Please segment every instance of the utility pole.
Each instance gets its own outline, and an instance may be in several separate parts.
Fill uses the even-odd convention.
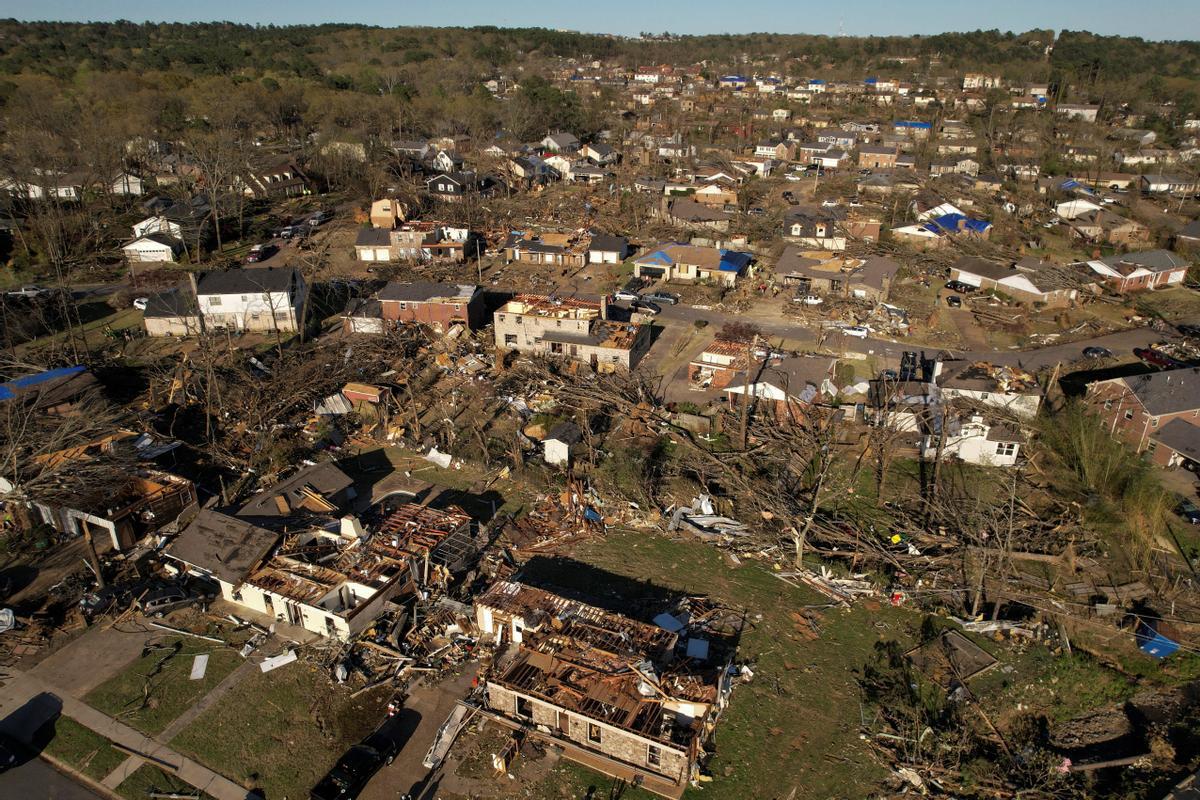
[[[748,415],[751,398],[751,393],[756,387],[751,376],[754,358],[754,351],[756,347],[758,337],[756,333],[747,345],[746,362],[746,385],[740,412],[740,431],[741,449],[746,450],[748,443]]]

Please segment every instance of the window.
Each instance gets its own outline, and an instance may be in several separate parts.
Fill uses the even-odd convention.
[[[1157,448],[1158,444],[1157,440],[1152,439],[1148,440],[1146,451],[1148,455],[1154,453]]]
[[[1131,421],[1134,417],[1134,413],[1132,409],[1124,411],[1124,418]]]
[[[1107,410],[1111,409],[1113,404],[1113,400],[1109,399],[1104,402],[1104,408]]]
[[[661,750],[658,746],[652,745],[648,745],[647,756],[647,764],[650,766],[661,766]]]
[[[517,338],[515,334],[505,334],[504,341],[505,346],[515,346],[517,343]]]
[[[516,716],[531,719],[533,715],[532,701],[526,697],[516,696]]]
[[[1156,417],[1152,418],[1151,419],[1151,426],[1154,427],[1158,427],[1159,423],[1159,419]]]
[[[241,300],[243,303],[247,301],[248,300],[248,296],[246,295],[242,295],[241,298]]]
[[[996,445],[996,455],[1004,457],[1011,457],[1015,456],[1017,448],[1017,443],[1003,442]]]
[[[402,310],[406,310],[407,308],[407,303],[405,302],[400,302],[398,307]]]
[[[600,744],[601,742],[601,729],[599,725],[594,723],[588,723],[588,740],[593,743]]]
[[[222,298],[219,296],[212,296],[208,298],[208,306],[218,306],[222,305]]]

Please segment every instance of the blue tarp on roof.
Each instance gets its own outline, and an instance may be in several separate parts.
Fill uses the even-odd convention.
[[[864,79],[864,83],[869,84],[876,84],[877,82],[877,78],[873,77],[869,77]]]
[[[722,249],[720,255],[719,271],[740,273],[748,266],[752,258],[750,254],[738,251],[733,251]]]
[[[930,129],[932,123],[915,121],[898,121],[894,123],[894,127],[901,128]]]
[[[49,370],[19,378],[0,385],[0,401],[13,399],[20,390],[28,389],[53,380],[74,376],[85,371],[87,367],[81,366],[74,366]]]
[[[727,75],[721,77],[719,81],[726,82],[731,82],[736,81],[745,82],[748,80],[744,76],[738,75]]]
[[[659,249],[639,259],[637,263],[656,264],[667,266],[673,265],[676,261],[667,253],[665,249]],[[674,242],[663,247],[670,247],[685,246],[684,243]]]
[[[962,229],[977,233],[982,233],[990,227],[990,223],[984,220],[975,219],[962,214],[949,213],[928,222],[924,225],[926,230],[937,233],[958,233],[961,223]]]
[[[809,85],[821,85],[825,84],[825,80],[821,79],[809,79]]]

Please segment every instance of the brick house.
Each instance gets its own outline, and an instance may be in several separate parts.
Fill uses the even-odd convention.
[[[736,378],[739,373],[744,373],[748,358],[748,348],[746,343],[728,340],[717,337],[688,365],[689,384],[698,388],[723,390]]]
[[[1159,288],[1182,283],[1190,266],[1190,262],[1176,253],[1159,249],[1146,251],[1117,254],[1102,259],[1085,262],[1086,266],[1103,282],[1114,291],[1122,293]]]
[[[858,166],[862,168],[883,169],[890,169],[896,166],[898,152],[896,148],[874,145],[865,145],[859,149],[858,158]]]
[[[474,600],[475,619],[482,640],[514,645],[510,654],[496,663],[488,678],[482,713],[494,721],[562,747],[565,757],[664,797],[679,798],[696,775],[698,758],[732,692],[731,661],[736,648],[736,633],[723,637],[692,608],[665,610],[648,623],[531,586],[500,580]]]
[[[1126,442],[1137,452],[1156,451],[1161,440],[1154,438],[1175,420],[1181,420],[1190,425],[1200,424],[1200,368],[1188,367],[1099,381],[1088,384],[1084,401],[1098,413],[1111,433]]]

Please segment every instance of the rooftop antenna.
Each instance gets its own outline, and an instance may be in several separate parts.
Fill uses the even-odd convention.
[[[844,17],[840,17],[839,21],[838,38],[845,38],[844,25]]]

